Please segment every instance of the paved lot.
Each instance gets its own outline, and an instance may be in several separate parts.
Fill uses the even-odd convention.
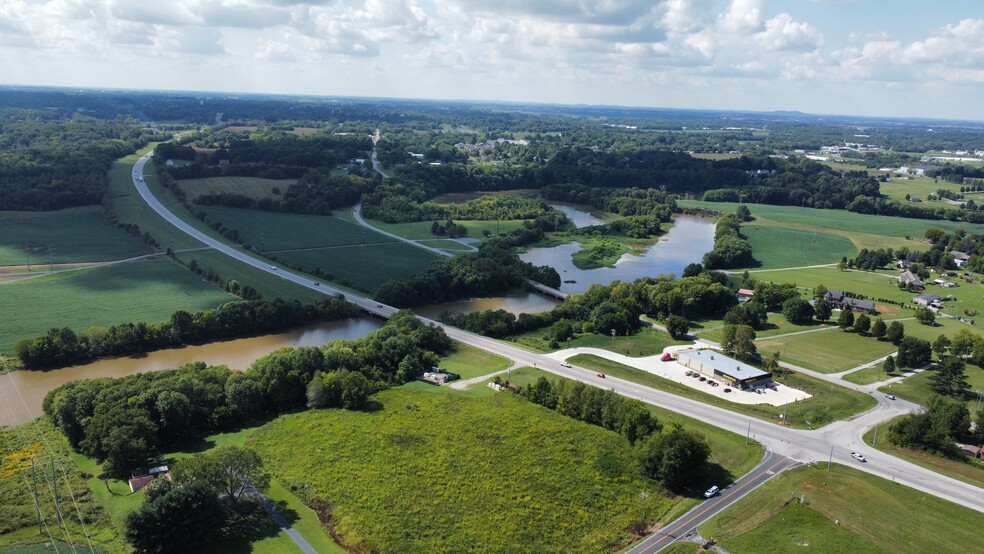
[[[608,359],[676,382],[734,403],[750,405],[765,404],[780,406],[812,397],[808,393],[777,383],[777,390],[764,389],[761,393],[731,388],[722,380],[718,380],[719,386],[710,386],[707,382],[685,375],[689,369],[675,361],[667,362],[659,361],[662,354],[645,357],[634,358],[602,349],[582,347],[560,350],[545,356],[562,361],[579,354],[589,354]],[[694,348],[688,345],[669,346],[664,350],[671,353]],[[730,388],[730,392],[724,393],[725,388]]]

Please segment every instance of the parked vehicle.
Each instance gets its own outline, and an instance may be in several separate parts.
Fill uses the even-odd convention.
[[[719,487],[715,485],[708,489],[704,494],[705,498],[710,498],[717,495],[720,491]]]
[[[673,356],[669,353],[664,353],[661,358],[660,358],[662,362],[666,362],[671,361],[673,360]]]

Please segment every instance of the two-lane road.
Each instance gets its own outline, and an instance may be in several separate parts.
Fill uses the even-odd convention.
[[[682,414],[711,425],[742,435],[749,433],[769,451],[803,462],[832,460],[954,502],[984,513],[984,490],[866,447],[859,438],[868,428],[904,412],[908,406],[900,402],[896,404],[881,398],[876,408],[849,421],[841,422],[813,431],[799,430],[737,414],[724,408],[681,397],[613,377],[599,378],[594,371],[583,368],[562,366],[560,361],[501,342],[432,321],[424,320],[442,327],[451,338],[526,365],[531,365],[557,375],[579,381]],[[147,154],[133,168],[133,183],[143,199],[162,217],[176,227],[205,244],[248,265],[324,294],[340,295],[372,314],[387,317],[398,310],[369,299],[322,284],[316,286],[310,278],[295,274],[285,269],[272,267],[268,261],[257,258],[239,248],[228,245],[190,226],[171,212],[152,195],[142,179],[144,166],[151,156]],[[869,460],[865,465],[850,457],[852,450],[862,451]]]

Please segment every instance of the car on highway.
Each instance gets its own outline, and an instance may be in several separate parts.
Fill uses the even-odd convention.
[[[710,487],[704,494],[705,498],[711,498],[715,496],[720,493],[720,489],[717,485]]]
[[[885,397],[891,400],[896,400],[896,398],[894,395],[885,393]]]
[[[606,375],[602,373],[598,373],[597,376],[597,377],[602,378],[606,378]]]
[[[271,270],[276,271],[279,269],[275,266],[272,265],[270,266]]]
[[[861,454],[857,452],[852,452],[851,455],[853,458],[861,462],[866,462],[866,458]]]
[[[566,361],[563,361],[559,364],[563,367],[567,368],[571,368],[572,366],[573,365]]]
[[[315,286],[320,286],[320,283],[318,281],[314,281],[313,284]]]

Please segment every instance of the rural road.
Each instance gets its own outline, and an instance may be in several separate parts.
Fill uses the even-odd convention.
[[[879,403],[877,407],[847,421],[837,422],[820,429],[810,431],[793,429],[773,423],[748,418],[718,406],[706,404],[612,377],[600,380],[594,371],[575,366],[570,368],[562,366],[560,361],[505,343],[422,318],[425,323],[438,325],[453,339],[526,365],[534,366],[554,374],[601,388],[682,414],[711,425],[742,435],[748,433],[768,450],[804,463],[830,459],[842,464],[897,482],[984,513],[984,490],[867,447],[860,438],[867,429],[877,424],[910,411],[908,403],[888,400],[881,395],[873,395]],[[192,227],[173,214],[151,194],[145,183],[137,180],[151,155],[147,154],[136,163],[133,170],[133,182],[141,197],[162,217],[176,227],[205,244],[248,265],[324,294],[341,296],[373,315],[387,317],[396,312],[395,308],[325,285],[315,286],[311,279],[271,266],[269,262],[255,258],[241,249],[227,245]],[[862,451],[870,462],[864,464],[851,458],[851,451]]]
[[[699,504],[686,513],[625,552],[625,554],[651,554],[659,551],[680,539],[686,539],[698,526],[733,504],[776,474],[800,465],[798,461],[767,451],[763,461],[751,471],[720,492],[720,494]]]

